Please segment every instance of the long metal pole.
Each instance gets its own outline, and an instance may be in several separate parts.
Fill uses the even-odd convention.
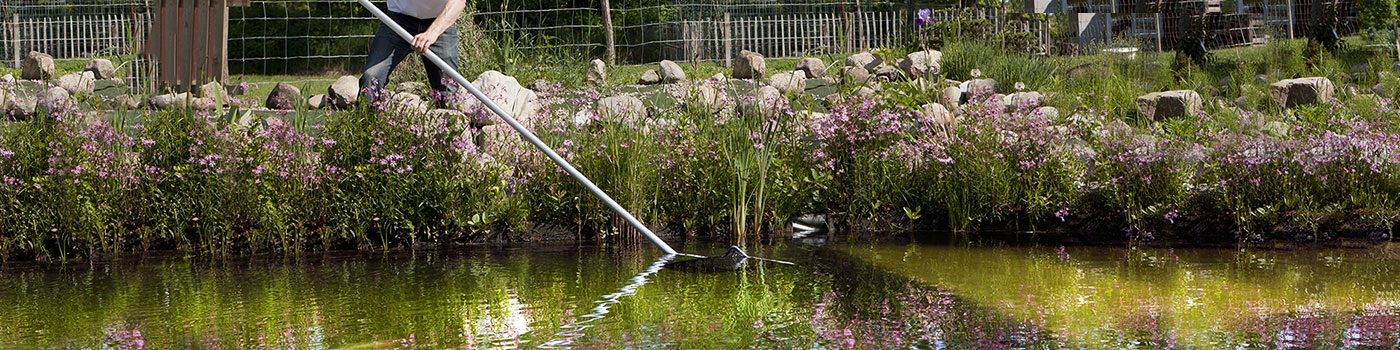
[[[468,91],[495,113],[500,116],[511,126],[536,147],[542,151],[550,158],[628,222],[641,232],[667,254],[694,256],[687,254],[679,254],[657,236],[571,165],[531,132],[493,102],[455,70],[448,65],[438,56],[431,51],[426,51],[424,56],[439,67],[458,83],[467,88]],[[390,18],[368,0],[357,0],[359,2],[406,41],[412,41],[413,36]]]

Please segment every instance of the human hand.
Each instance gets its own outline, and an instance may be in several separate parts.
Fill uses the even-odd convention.
[[[424,54],[437,40],[440,34],[441,33],[434,33],[431,30],[414,36],[410,44],[414,51],[420,54]]]

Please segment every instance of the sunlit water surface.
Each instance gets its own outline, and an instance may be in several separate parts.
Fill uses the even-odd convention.
[[[65,267],[14,263],[0,270],[0,348],[96,348],[119,349],[207,348],[917,348],[995,349],[1000,348],[1395,348],[1400,327],[1396,264],[1400,257],[1389,249],[1269,251],[1217,249],[1141,249],[1090,247],[978,247],[927,244],[811,246],[789,243],[752,249],[751,254],[795,261],[798,267],[755,265],[739,273],[699,274],[660,269],[655,249],[613,250],[588,247],[378,255],[338,254],[290,259],[234,259],[216,262],[178,257],[126,258],[119,262]],[[725,246],[691,243],[679,250],[718,255]]]

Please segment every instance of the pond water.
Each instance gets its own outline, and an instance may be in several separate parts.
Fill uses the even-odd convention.
[[[661,269],[655,248],[627,250],[581,247],[373,255],[343,253],[294,259],[244,258],[214,262],[177,256],[153,256],[100,264],[64,267],[13,263],[0,270],[0,348],[478,348],[1134,348],[1391,348],[1400,344],[1400,271],[1396,271],[1400,248],[1326,249],[1283,251],[1034,246],[979,247],[962,244],[832,244],[820,247],[792,242],[750,249],[750,254],[794,261],[797,267],[752,264],[740,272],[701,274]],[[695,243],[676,247],[682,251],[717,255],[727,246]]]

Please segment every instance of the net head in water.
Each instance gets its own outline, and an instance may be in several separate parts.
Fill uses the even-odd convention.
[[[732,246],[722,255],[718,256],[677,261],[666,264],[665,268],[674,270],[691,272],[714,273],[734,271],[743,268],[745,262],[749,257],[741,250],[737,246]]]

